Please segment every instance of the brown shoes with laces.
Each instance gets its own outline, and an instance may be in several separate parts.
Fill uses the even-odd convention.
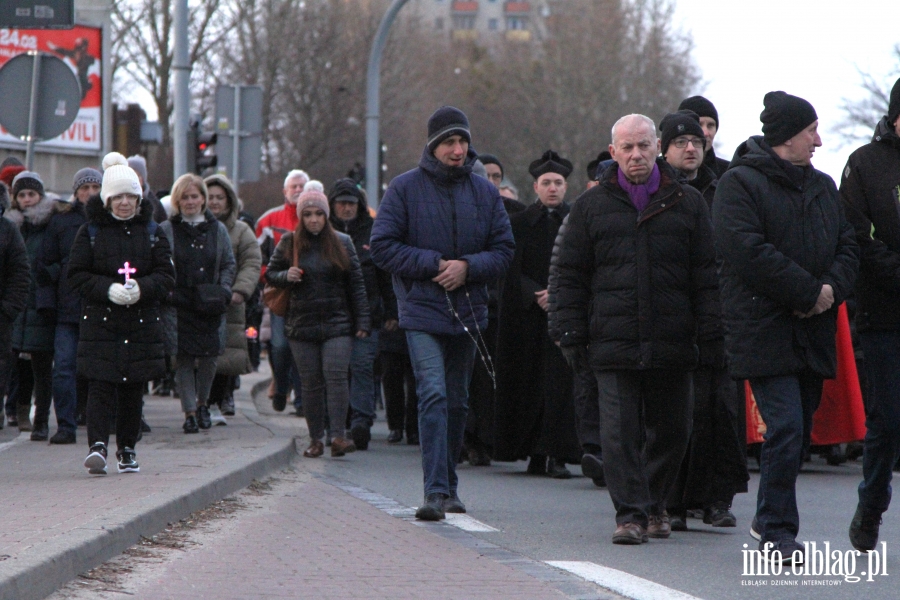
[[[648,535],[643,526],[633,522],[628,522],[617,526],[612,538],[613,544],[632,545],[638,545],[648,541]]]
[[[650,538],[664,539],[669,537],[672,531],[668,513],[664,511],[661,515],[650,515],[648,521],[647,533]]]
[[[303,452],[303,456],[309,458],[317,458],[322,456],[324,452],[324,443],[320,440],[315,440],[310,443],[308,448]]]
[[[348,440],[338,437],[333,439],[331,446],[331,457],[340,457],[345,455],[345,454],[354,452],[357,450],[356,446],[352,440]]]

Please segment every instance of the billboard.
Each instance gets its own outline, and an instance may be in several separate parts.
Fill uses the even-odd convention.
[[[70,30],[0,29],[0,69],[9,60],[17,55],[31,51],[42,51],[62,59],[73,71],[80,84],[82,97],[77,117],[68,130],[52,140],[41,141],[40,148],[64,151],[71,150],[100,152],[102,148],[102,51],[101,46],[102,28],[79,25]],[[24,148],[25,142],[10,134],[0,125],[0,147]],[[32,85],[29,79],[21,84],[27,86]],[[27,105],[22,107],[23,112],[29,109]]]

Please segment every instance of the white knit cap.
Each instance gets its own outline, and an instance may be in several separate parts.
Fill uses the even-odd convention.
[[[109,198],[121,194],[130,194],[142,197],[142,190],[139,178],[135,171],[128,166],[127,160],[121,153],[111,152],[104,157],[102,164],[104,170],[100,194],[104,204],[108,203]]]

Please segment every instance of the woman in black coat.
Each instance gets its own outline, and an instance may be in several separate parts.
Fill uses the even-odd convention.
[[[296,206],[300,222],[296,230],[283,236],[268,264],[266,279],[273,286],[290,288],[290,302],[285,318],[285,330],[301,379],[303,401],[311,442],[303,455],[313,459],[324,453],[325,401],[327,395],[330,432],[332,436],[331,456],[340,456],[356,450],[353,441],[345,439],[345,421],[349,401],[348,370],[354,333],[358,339],[368,337],[370,330],[370,313],[362,271],[352,239],[347,235],[334,231],[328,220],[330,209],[324,193],[308,191],[300,195]],[[296,240],[296,259],[294,264],[294,245]]]
[[[87,206],[88,221],[78,232],[69,257],[68,280],[71,288],[81,294],[83,306],[77,356],[77,372],[89,379],[87,410],[87,429],[90,452],[84,463],[91,474],[106,474],[107,451],[110,418],[115,404],[118,469],[119,473],[140,471],[134,450],[140,431],[143,389],[147,381],[162,377],[165,372],[164,335],[159,307],[175,284],[169,243],[152,220],[152,208],[147,201],[141,201],[141,187],[137,176],[120,153],[111,153],[103,159],[104,172],[101,194],[90,199]]]
[[[232,300],[232,291],[236,270],[236,264],[228,231],[207,208],[208,190],[202,178],[194,174],[184,174],[175,181],[171,195],[172,217],[160,226],[172,243],[176,282],[171,302],[175,310],[166,310],[167,332],[177,334],[177,344],[170,343],[170,353],[176,356],[175,380],[185,415],[183,430],[188,434],[212,427],[208,403],[218,357],[225,350],[225,314]]]

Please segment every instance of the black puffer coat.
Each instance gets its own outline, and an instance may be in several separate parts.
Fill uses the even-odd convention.
[[[353,241],[361,267],[369,303],[371,326],[375,329],[380,329],[386,320],[397,320],[397,304],[392,285],[391,274],[375,266],[370,250],[370,238],[374,220],[369,213],[365,195],[348,179],[342,179],[337,182],[329,194],[330,221],[336,231],[349,235]],[[351,193],[358,201],[357,217],[349,222],[344,222],[335,215],[335,202],[337,197]]]
[[[127,221],[116,220],[104,207],[99,196],[94,196],[87,204],[88,223],[78,231],[68,261],[68,280],[71,288],[79,293],[83,300],[83,314],[80,326],[77,365],[78,373],[89,379],[113,382],[136,382],[160,378],[165,375],[164,333],[160,313],[160,304],[174,287],[174,276],[169,241],[158,228],[152,237],[147,225],[152,217],[152,207],[146,200],[141,203],[138,215]],[[126,261],[137,270],[133,275],[140,289],[140,299],[134,305],[124,306],[113,303],[107,298],[110,284],[124,281],[118,272]],[[93,245],[90,238],[91,228],[89,224],[97,226]]]
[[[204,221],[197,224],[186,223],[180,214],[173,215],[168,221],[160,224],[160,228],[172,241],[176,280],[175,288],[169,301],[171,305],[164,313],[167,328],[169,353],[198,357],[218,356],[224,352],[226,335],[225,315],[231,299],[236,270],[236,263],[228,230],[207,208],[204,213]]]
[[[57,323],[77,324],[82,316],[81,296],[69,286],[67,274],[69,255],[78,231],[87,220],[86,209],[74,196],[70,202],[57,201],[54,213],[49,222],[37,259],[35,270],[37,286],[36,302],[38,310],[47,309],[55,311]]]
[[[600,184],[582,194],[573,205],[557,260],[556,322],[563,346],[590,344],[591,365],[595,369],[694,369],[698,361],[698,339],[701,344],[721,337],[715,261],[711,223],[706,203],[696,190],[678,182],[676,173],[663,159],[657,159],[661,173],[661,183],[646,209],[640,214],[617,181],[618,165],[612,164],[604,173]]]
[[[858,250],[851,225],[846,219],[832,178],[810,167],[803,169],[780,159],[760,136],[754,136],[739,146],[731,167],[719,181],[713,206],[713,217],[717,248],[723,260],[720,279],[726,339],[731,375],[737,379],[794,374],[807,367],[827,378],[835,377],[836,359],[835,333],[837,308],[852,290],[858,268]],[[815,306],[824,283],[833,286],[835,302],[830,310],[810,318],[797,318],[795,311],[806,314]]]
[[[371,331],[369,308],[363,277],[353,242],[346,234],[335,232],[349,255],[351,268],[347,271],[341,271],[321,256],[319,236],[314,236],[310,249],[298,256],[298,265],[303,271],[302,281],[294,283],[287,281],[287,270],[291,267],[294,232],[283,235],[268,265],[265,275],[267,281],[274,286],[291,288],[290,304],[284,321],[287,338],[305,341],[320,342],[337,337],[354,335],[358,331]]]
[[[900,210],[900,138],[884,117],[877,126],[872,142],[858,149],[850,155],[842,176],[840,192],[849,219],[856,232],[856,240],[860,248],[861,265],[856,289],[859,305],[856,320],[858,330],[900,330]]]
[[[30,270],[24,241],[17,227],[10,221],[3,218],[3,214],[8,207],[9,201],[5,186],[0,183],[0,351],[10,351],[13,322],[25,307],[30,281]]]

